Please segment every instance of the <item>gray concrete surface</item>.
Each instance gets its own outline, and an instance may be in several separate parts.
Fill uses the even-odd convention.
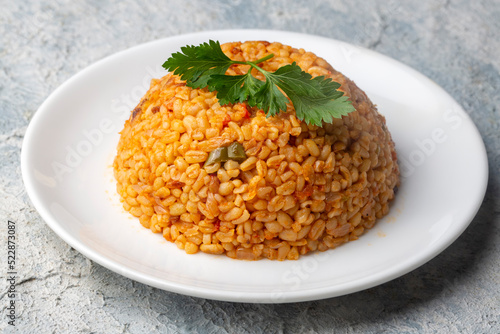
[[[0,332],[11,333],[346,333],[500,333],[500,228],[500,114],[500,5],[497,0],[347,1],[287,1],[190,1],[178,0],[144,3],[132,0],[110,1],[25,1],[1,0],[0,7],[0,213],[1,220],[0,281]],[[27,125],[39,106],[50,93],[72,75],[101,58],[140,43],[183,33],[229,28],[256,28],[285,30],[326,36],[369,48],[394,58],[418,70],[438,83],[461,104],[476,124],[486,145],[489,158],[490,176],[486,197],[476,217],[464,234],[446,250],[428,263],[408,274],[380,286],[346,296],[318,301],[273,305],[243,304],[205,300],[162,291],[127,279],[89,260],[71,248],[50,230],[30,203],[21,179],[20,150]],[[7,268],[7,219],[17,223],[17,268],[16,327],[8,325]]]

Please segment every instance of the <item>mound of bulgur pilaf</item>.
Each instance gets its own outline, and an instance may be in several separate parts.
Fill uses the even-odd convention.
[[[126,210],[139,219],[141,224],[155,233],[162,233],[165,238],[190,254],[200,251],[212,254],[223,254],[236,259],[255,260],[260,258],[293,260],[311,251],[324,251],[357,238],[388,212],[399,178],[395,149],[384,119],[362,90],[322,59],[309,52],[276,43],[251,41],[222,44],[223,52],[233,60],[253,61],[273,52],[275,56],[261,65],[269,72],[295,61],[303,70],[314,76],[324,75],[341,84],[340,90],[350,97],[356,111],[321,127],[308,125],[295,118],[293,106],[289,105],[287,112],[267,119],[263,111],[240,104],[220,106],[215,93],[204,89],[191,89],[176,75],[168,74],[160,79],[153,79],[150,88],[126,122],[118,146],[114,166],[117,189]],[[241,143],[248,158],[240,163],[232,160],[203,167],[210,151],[235,142]],[[226,74],[245,74],[249,65],[233,65]],[[251,72],[263,81],[259,72]]]

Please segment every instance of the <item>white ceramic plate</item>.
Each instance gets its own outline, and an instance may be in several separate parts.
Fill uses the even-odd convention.
[[[183,294],[226,301],[275,303],[311,300],[343,295],[372,287],[400,276],[422,265],[442,251],[462,233],[474,217],[483,199],[487,182],[487,158],[481,137],[468,116],[448,94],[430,80],[407,66],[377,53],[342,42],[315,36],[277,31],[229,30],[198,33],[168,38],[141,45],[118,53],[93,64],[64,83],[44,102],[34,116],[26,134],[22,150],[22,172],[27,191],[34,205],[48,225],[66,242],[87,257],[120,274],[148,285]],[[357,83],[379,107],[380,112],[385,115],[401,161],[402,183],[389,215],[358,240],[327,252],[303,257],[299,260],[281,262],[265,260],[254,262],[236,261],[223,256],[187,255],[161,237],[143,228],[122,209],[116,194],[111,166],[120,131],[131,110],[147,90],[151,78],[166,75],[160,64],[186,44],[196,45],[210,39],[222,41],[257,40],[277,41],[315,52]]]

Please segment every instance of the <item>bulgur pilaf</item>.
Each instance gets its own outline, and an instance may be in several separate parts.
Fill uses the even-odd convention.
[[[291,104],[286,112],[267,119],[263,111],[243,103],[221,106],[214,91],[190,88],[177,76],[170,73],[160,79],[153,79],[150,88],[126,122],[118,146],[114,166],[117,189],[126,210],[139,219],[140,223],[192,255],[200,251],[212,254],[225,254],[234,259],[255,260],[262,258],[281,260],[294,260],[311,251],[325,251],[357,238],[387,213],[400,178],[394,145],[384,119],[363,91],[350,80],[335,70],[323,59],[309,52],[277,43],[252,41],[222,44],[222,50],[232,60],[253,61],[274,52],[275,57],[261,65],[266,71],[274,71],[280,67],[295,62],[313,77],[325,76],[341,84],[341,90],[350,98],[356,111],[322,126],[309,125],[297,119]],[[211,151],[236,143],[242,144],[246,157],[241,163],[233,160],[203,166]],[[247,73],[248,65],[232,65],[226,74],[232,75]],[[255,76],[262,80],[260,73],[256,71]]]

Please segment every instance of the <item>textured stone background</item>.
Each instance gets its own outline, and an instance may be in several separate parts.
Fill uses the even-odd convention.
[[[1,233],[0,332],[16,332],[6,321],[6,253],[5,240],[7,219],[15,221],[18,227],[18,267],[17,332],[22,333],[144,333],[160,332],[183,333],[312,333],[321,332],[358,333],[500,333],[500,233],[500,133],[499,129],[500,81],[500,6],[498,0],[470,1],[466,0],[378,1],[289,1],[191,1],[179,0],[144,3],[132,0],[110,1],[28,1],[0,0],[0,201]],[[72,75],[103,57],[143,42],[189,32],[231,28],[255,28],[289,30],[330,37],[370,48],[408,64],[437,82],[459,102],[473,119],[482,135],[489,155],[490,179],[485,200],[477,216],[463,235],[439,256],[411,273],[383,285],[351,295],[326,300],[280,305],[240,304],[199,299],[170,293],[131,281],[90,261],[68,246],[48,228],[33,207],[24,191],[20,170],[20,148],[28,123],[39,106],[50,93]]]

